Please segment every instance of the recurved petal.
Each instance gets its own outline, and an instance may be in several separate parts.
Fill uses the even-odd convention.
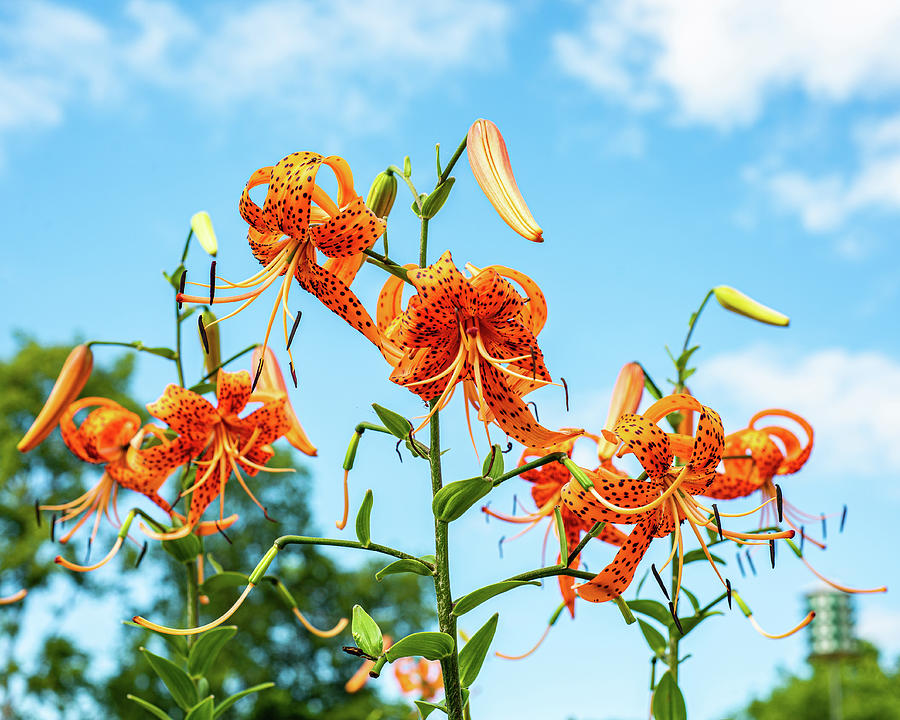
[[[270,218],[264,214],[263,210],[250,198],[250,190],[259,185],[269,183],[272,175],[273,166],[268,166],[256,170],[246,184],[239,202],[239,211],[244,220],[253,228],[260,233],[267,233],[278,232],[277,223],[271,222]]]
[[[591,602],[603,602],[622,595],[632,580],[636,569],[653,539],[654,523],[652,519],[647,519],[636,526],[609,565],[590,581],[576,588],[576,593],[582,598]]]
[[[799,424],[807,436],[807,442],[802,446],[798,440],[789,430],[773,427],[767,427],[762,430],[780,438],[784,442],[787,453],[784,461],[776,472],[780,475],[794,473],[800,469],[808,459],[813,446],[814,435],[812,426],[801,416],[787,410],[774,408],[762,411],[754,415],[750,422],[750,427],[754,427],[761,418],[771,416],[778,416],[787,418]],[[792,442],[788,436],[793,436]]]
[[[270,224],[291,237],[300,237],[310,225],[310,212],[313,199],[319,200],[315,181],[318,170],[324,158],[317,153],[304,151],[290,154],[277,163],[273,168],[263,210]]]
[[[450,251],[444,252],[436,262],[429,266],[410,271],[407,276],[417,290],[423,304],[430,305],[442,305],[451,309],[458,308],[465,314],[472,315],[472,302],[474,298],[474,291],[469,282],[454,265]]]
[[[598,522],[622,524],[635,524],[650,516],[655,510],[632,514],[621,513],[610,509],[602,504],[576,481],[570,481],[562,489],[561,498],[570,511],[582,522],[585,528],[589,528]],[[648,504],[659,496],[660,486],[655,483],[626,478],[607,479],[598,473],[585,471],[592,480],[596,491],[611,504],[624,508],[635,508]]]
[[[341,258],[360,254],[365,250],[370,248],[385,230],[385,223],[367,208],[362,198],[357,196],[341,212],[322,224],[310,226],[309,233],[319,250],[328,257]]]
[[[486,119],[479,119],[470,127],[467,138],[467,154],[473,174],[480,187],[503,220],[515,231],[527,239],[537,242],[543,242],[542,231],[533,218],[518,188],[512,169],[505,142],[496,125]]]
[[[748,496],[760,488],[760,484],[752,481],[743,473],[739,475],[725,472],[727,473],[716,473],[714,481],[701,493],[706,497],[725,500]]]
[[[538,335],[544,326],[547,318],[547,303],[543,293],[535,281],[520,271],[502,265],[491,265],[483,270],[493,269],[504,277],[515,282],[521,286],[528,300],[521,310],[523,322],[529,327],[534,335]]]
[[[519,314],[523,305],[523,300],[511,283],[503,279],[496,270],[488,268],[481,271],[470,282],[475,291],[472,306],[475,316],[487,320],[496,322],[505,321]]]
[[[278,362],[270,347],[266,347],[264,353],[258,346],[252,354],[251,367],[259,367],[260,360],[263,360],[262,370],[257,385],[257,391],[266,394],[270,394],[284,398],[284,411],[288,424],[288,429],[285,433],[285,437],[292,446],[304,453],[311,456],[317,456],[317,451],[308,438],[293,408],[289,398],[285,381]]]
[[[170,384],[158,400],[147,405],[149,413],[165,423],[179,434],[194,441],[205,443],[213,425],[220,419],[215,407],[201,396],[180,386]]]
[[[650,477],[659,480],[666,476],[673,460],[673,452],[667,436],[647,415],[637,415],[630,413],[624,413],[617,422],[614,429],[615,435],[624,442],[628,450],[633,452],[641,465]]]

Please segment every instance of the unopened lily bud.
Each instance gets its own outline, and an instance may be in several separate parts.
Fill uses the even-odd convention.
[[[644,386],[644,374],[640,364],[631,362],[623,366],[618,375],[612,394],[607,418],[604,429],[611,431],[620,417],[624,414],[637,412],[641,399]],[[601,440],[598,444],[598,454],[601,460],[610,460],[615,452],[616,445],[606,440]]]
[[[86,383],[91,373],[93,361],[92,353],[88,345],[83,344],[76,347],[70,352],[56,381],[43,407],[34,422],[17,445],[19,452],[27,452],[33,449],[45,439],[57,425],[61,417],[70,404],[76,399]]]
[[[730,311],[764,323],[779,326],[789,326],[789,317],[756,301],[733,287],[723,285],[712,288],[717,301],[722,307]]]
[[[202,248],[211,256],[216,256],[217,252],[217,241],[216,237],[209,214],[205,211],[200,211],[192,216],[190,224],[194,234]]]
[[[201,341],[206,351],[204,358],[204,364],[207,373],[211,373],[221,365],[221,357],[219,327],[215,314],[209,310],[205,310],[200,314],[201,325],[203,329],[201,332]],[[203,339],[204,334],[206,339]]]
[[[515,231],[527,239],[536,242],[543,242],[542,229],[537,225],[526,204],[519,190],[513,174],[505,143],[496,125],[486,119],[479,119],[470,127],[467,138],[467,153],[474,177],[482,190],[503,220]]]
[[[373,181],[366,200],[366,205],[373,213],[376,217],[385,218],[389,215],[397,195],[398,183],[397,179],[392,171],[387,170],[378,174]]]
[[[279,365],[271,349],[257,347],[252,354],[251,366],[261,368],[258,381],[256,387],[256,391],[264,394],[269,393],[279,396],[283,396],[285,400],[285,410],[289,424],[289,430],[284,436],[292,446],[307,455],[316,456],[318,451],[311,443],[301,425],[294,411],[287,393],[287,388]]]

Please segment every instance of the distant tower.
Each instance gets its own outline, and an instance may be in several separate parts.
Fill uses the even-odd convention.
[[[809,660],[819,662],[827,666],[830,689],[829,696],[830,720],[842,720],[842,699],[840,659],[854,656],[858,650],[858,643],[855,634],[855,619],[851,595],[830,590],[820,590],[806,595],[808,608],[817,614],[810,626],[809,641],[810,651]]]
[[[820,590],[806,595],[808,608],[817,614],[810,626],[809,641],[810,659],[821,659],[845,657],[856,654],[859,645],[855,636],[855,618],[851,595],[829,590]]]

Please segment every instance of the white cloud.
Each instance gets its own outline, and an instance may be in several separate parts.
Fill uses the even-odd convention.
[[[858,626],[858,635],[876,645],[889,656],[900,651],[900,609],[867,604],[861,608]]]
[[[812,98],[836,102],[863,97],[873,97],[900,89],[900,4],[889,0],[859,0],[853,4],[836,0],[720,0],[712,3],[707,0],[613,0],[591,5],[582,28],[554,37],[556,57],[563,69],[600,92],[639,109],[649,109],[671,102],[682,119],[724,128],[750,123],[757,118],[769,94],[798,90]]]
[[[879,352],[853,352],[843,349],[822,350],[799,356],[765,346],[715,356],[704,364],[692,388],[698,396],[722,411],[727,424],[726,431],[734,431],[754,413],[765,408],[778,407],[791,410],[806,418],[812,425],[816,434],[814,460],[819,471],[831,473],[900,472],[900,445],[897,441],[897,429],[900,425],[900,362]]]
[[[776,169],[748,173],[744,175],[762,186],[782,209],[797,214],[805,229],[811,232],[824,232],[836,230],[845,225],[852,216],[867,211],[900,211],[900,114],[858,124],[853,134],[857,157],[857,169],[848,173],[833,172],[816,176],[795,170]]]
[[[0,44],[5,50],[0,59],[0,132],[48,127],[60,124],[72,107],[84,100],[95,104],[130,98],[141,87],[163,88],[213,111],[251,105],[276,113],[291,112],[322,118],[327,113],[332,122],[350,128],[364,120],[366,130],[378,129],[412,95],[455,69],[485,67],[503,60],[510,13],[498,0],[418,2],[407,0],[392,3],[388,12],[379,0],[303,2],[299,0],[274,0],[189,11],[172,3],[152,0],[131,0],[121,17],[101,19],[81,10],[47,2],[22,3],[0,14]]]

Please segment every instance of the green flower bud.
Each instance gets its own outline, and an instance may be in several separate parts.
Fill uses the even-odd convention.
[[[733,287],[723,285],[712,288],[717,301],[722,307],[730,311],[764,323],[779,326],[789,326],[789,317],[756,301]]]
[[[215,257],[217,252],[217,241],[216,237],[209,214],[205,211],[200,211],[192,216],[190,223],[193,232],[199,243],[206,252],[211,256]]]
[[[366,200],[367,207],[379,218],[385,218],[389,215],[397,195],[398,183],[396,177],[393,172],[387,170],[378,174],[373,181]]]

